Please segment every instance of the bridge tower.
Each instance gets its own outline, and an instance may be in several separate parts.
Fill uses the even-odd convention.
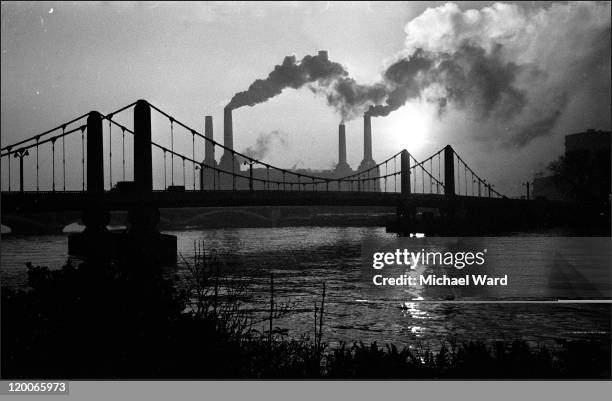
[[[448,144],[444,149],[444,188],[446,196],[455,196],[455,182],[454,159],[454,149]]]
[[[400,159],[401,163],[401,192],[402,196],[407,196],[411,194],[410,157],[408,152],[405,148],[401,153]]]
[[[103,201],[104,195],[104,172],[102,116],[98,111],[93,111],[88,114],[87,123],[87,195],[82,214],[82,220],[85,228],[82,233],[70,235],[68,242],[69,253],[82,255],[93,260],[104,260],[108,258],[108,246],[110,234],[106,227],[110,220],[110,214]]]
[[[151,194],[153,189],[152,170],[151,120],[151,108],[147,101],[143,100],[138,100],[134,108],[134,178],[137,195],[142,198],[145,198]],[[130,233],[144,234],[156,234],[159,220],[159,210],[156,206],[147,204],[140,204],[128,210],[128,220]]]
[[[153,188],[152,167],[151,122],[151,109],[149,104],[144,100],[138,100],[134,108],[134,179],[137,190],[142,193],[146,193],[151,192]]]
[[[103,194],[104,190],[104,171],[103,148],[103,138],[102,117],[100,113],[96,111],[89,112],[87,120],[87,193],[94,196]]]
[[[416,217],[416,209],[410,200],[411,191],[412,191],[411,185],[410,154],[405,148],[400,155],[400,166],[401,170],[400,179],[400,184],[401,194],[400,203],[397,209],[397,223],[399,227],[412,227]]]

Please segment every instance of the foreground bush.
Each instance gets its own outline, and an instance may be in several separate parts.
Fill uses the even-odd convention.
[[[262,331],[254,330],[256,319],[239,308],[244,289],[240,283],[229,282],[220,277],[218,268],[200,253],[188,267],[193,277],[193,287],[179,292],[159,271],[135,271],[126,266],[83,264],[77,268],[69,263],[58,271],[29,266],[30,291],[2,290],[2,378],[62,378],[66,379],[95,378],[363,378],[610,378],[610,349],[583,342],[569,342],[553,352],[544,347],[531,348],[523,341],[486,343],[475,341],[459,344],[450,342],[435,350],[405,348],[401,350],[392,345],[343,344],[331,350],[320,338],[324,321],[324,295],[317,309],[314,337],[288,338],[286,330],[274,327],[274,319],[291,310],[275,303],[273,284],[271,279],[269,329]]]

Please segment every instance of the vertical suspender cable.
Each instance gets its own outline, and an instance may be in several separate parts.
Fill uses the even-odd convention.
[[[122,127],[122,176],[124,182],[125,180],[125,127]]]
[[[84,153],[85,147],[84,142],[85,140],[84,135],[85,127],[84,125],[81,129],[82,150],[82,190],[85,191],[85,151]]]
[[[39,143],[38,143],[40,138],[38,135],[36,138],[36,187],[37,193],[39,190]]]
[[[108,123],[109,127],[109,181],[110,187],[108,188],[112,189],[112,136],[111,119],[112,115],[113,114],[109,115]]]
[[[174,186],[174,161],[173,163],[174,155],[174,149],[173,142],[174,144],[173,135],[173,125],[174,119],[170,117],[171,131],[171,179],[171,185]]]
[[[66,169],[65,148],[65,125],[63,125],[62,128],[62,153],[63,173],[63,191],[66,191]]]
[[[193,173],[193,189],[195,192],[196,186],[196,173],[195,154],[195,133],[196,132],[192,131],[192,157],[193,163],[192,161]]]
[[[167,190],[167,168],[166,163],[167,165],[166,158],[166,149],[163,149],[164,168],[164,190]]]
[[[52,191],[55,192],[55,142],[56,138],[55,137],[51,139],[52,145]]]
[[[9,154],[7,158],[8,160],[8,185],[9,193],[11,190],[11,174],[10,163],[11,159],[10,154]],[[11,147],[7,147],[7,151],[10,153]]]

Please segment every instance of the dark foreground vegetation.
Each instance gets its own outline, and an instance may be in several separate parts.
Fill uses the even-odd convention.
[[[274,320],[285,313],[291,313],[291,308],[274,301],[273,279],[270,283],[270,309],[264,321],[242,311],[241,304],[246,288],[245,283],[221,277],[215,260],[197,251],[195,260],[187,264],[193,278],[191,288],[178,290],[159,271],[153,272],[148,268],[153,264],[126,262],[120,265],[83,263],[78,268],[69,263],[60,270],[52,271],[44,267],[29,267],[30,291],[2,290],[2,378],[68,378],[163,378],[167,379],[208,378],[610,378],[610,348],[583,342],[568,342],[558,350],[552,351],[544,347],[529,347],[524,341],[448,343],[436,350],[404,348],[359,343],[330,348],[322,340],[325,310],[324,288],[313,315],[314,335],[291,340],[285,330],[275,327]],[[146,271],[134,269],[133,265],[146,267]],[[264,324],[265,330],[255,330]]]

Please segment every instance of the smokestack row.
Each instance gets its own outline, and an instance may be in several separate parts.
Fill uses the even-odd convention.
[[[226,147],[218,165],[222,170],[240,172],[240,164],[238,158],[234,157],[229,149],[233,149],[233,132],[232,109],[226,106],[224,109],[224,146]],[[364,121],[364,155],[358,171],[365,170],[374,167],[377,163],[373,160],[372,153],[372,141],[371,116],[366,112],[363,117]],[[344,124],[339,124],[338,139],[339,146],[338,153],[338,163],[335,169],[336,176],[351,175],[353,171],[347,162],[346,141],[346,128]],[[217,166],[214,155],[214,145],[210,142],[206,140],[205,149],[205,155],[204,164],[208,166]],[[212,116],[205,116],[205,136],[213,141],[213,131]],[[204,169],[201,173],[200,182],[201,188],[204,189],[209,180],[204,176],[213,173],[212,169]]]

